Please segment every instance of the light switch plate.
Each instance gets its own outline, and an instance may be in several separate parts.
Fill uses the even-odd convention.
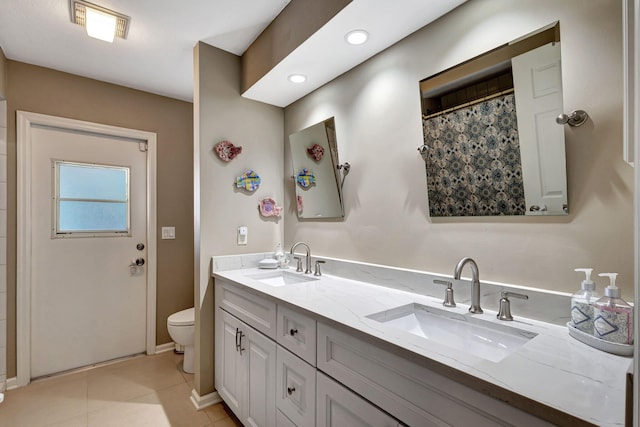
[[[237,245],[247,245],[248,237],[248,227],[244,226],[240,226],[237,230]]]
[[[162,239],[175,239],[175,227],[162,227]]]

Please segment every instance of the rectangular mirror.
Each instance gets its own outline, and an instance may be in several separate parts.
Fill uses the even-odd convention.
[[[563,111],[559,22],[545,28],[469,60],[420,82],[424,144],[420,150],[426,164],[427,186],[430,217],[529,215],[568,215],[564,129],[554,121]]]
[[[305,219],[344,218],[344,211],[340,177],[335,125],[333,117],[290,135],[289,140],[293,168],[298,217]]]

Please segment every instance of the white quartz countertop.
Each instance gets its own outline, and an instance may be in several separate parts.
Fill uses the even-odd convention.
[[[328,275],[321,276],[320,280],[276,287],[265,284],[248,276],[267,272],[254,267],[233,270],[214,272],[213,276],[230,281],[372,336],[508,391],[535,401],[599,426],[623,426],[625,418],[625,380],[632,359],[606,353],[590,347],[570,337],[567,328],[519,317],[517,312],[513,313],[515,320],[510,322],[496,320],[496,312],[485,309],[485,313],[472,316],[539,334],[499,362],[492,362],[401,330],[368,318],[369,315],[408,304],[416,303],[443,309],[442,300],[426,296]],[[445,309],[470,317],[467,305],[459,304],[456,308]],[[300,274],[289,268],[288,273]]]

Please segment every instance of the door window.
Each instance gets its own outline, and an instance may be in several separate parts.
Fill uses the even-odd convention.
[[[129,208],[129,168],[115,166],[69,162],[55,160],[53,166],[55,177],[53,220],[53,237],[126,236],[130,233]]]

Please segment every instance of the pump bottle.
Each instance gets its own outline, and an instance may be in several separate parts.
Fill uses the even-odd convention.
[[[629,345],[633,343],[633,308],[621,298],[621,291],[615,285],[617,273],[602,273],[598,275],[609,277],[610,281],[610,285],[605,288],[605,296],[597,300],[594,305],[594,336],[600,339],[620,344],[627,344]]]
[[[585,279],[581,283],[581,289],[574,293],[571,299],[571,313],[572,323],[574,327],[586,333],[593,334],[594,330],[594,303],[600,297],[595,290],[595,284],[590,278],[593,269],[589,268],[576,268],[575,272],[585,272]]]
[[[274,255],[275,258],[277,262],[278,267],[286,269],[288,266],[289,262],[282,248],[282,247],[281,243],[278,243],[275,250]]]

